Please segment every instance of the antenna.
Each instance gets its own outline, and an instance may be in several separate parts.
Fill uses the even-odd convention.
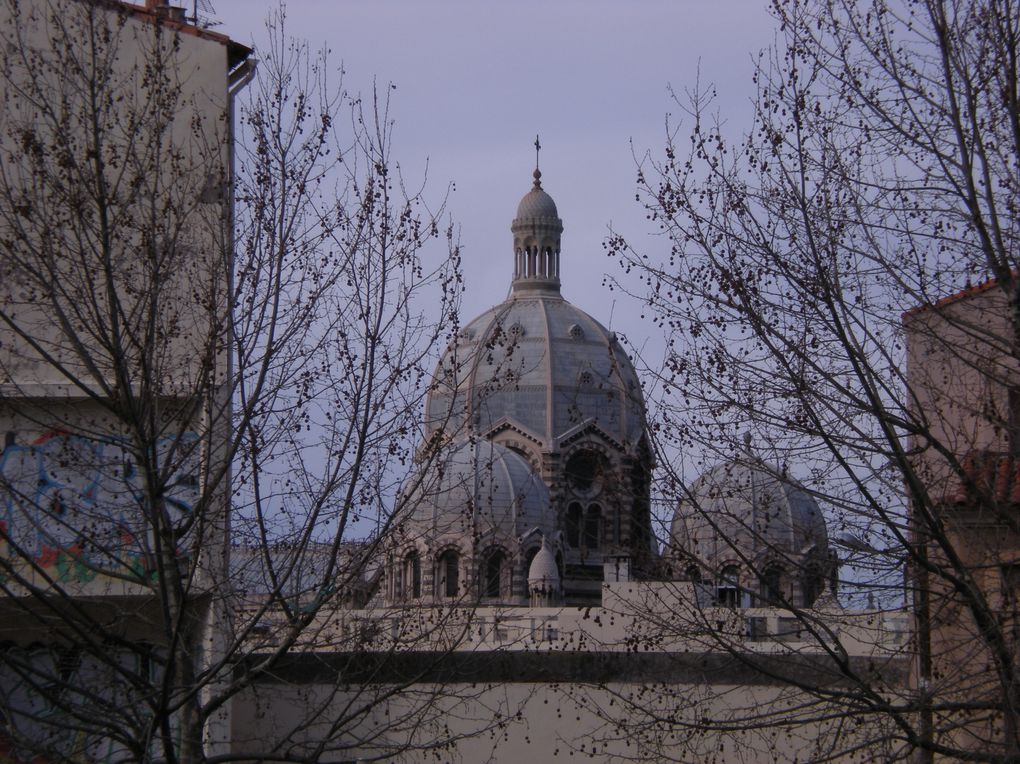
[[[212,0],[193,0],[192,5],[192,11],[191,23],[199,27],[207,29],[219,25],[221,22],[215,20],[211,17],[216,13]]]

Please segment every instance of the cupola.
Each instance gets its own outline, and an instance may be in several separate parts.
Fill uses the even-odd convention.
[[[533,174],[533,187],[521,200],[511,227],[514,239],[514,273],[512,286],[515,293],[526,291],[546,291],[559,292],[560,282],[560,243],[563,226],[554,200],[541,186],[541,172],[538,167],[537,154],[540,144],[536,138],[536,167]]]

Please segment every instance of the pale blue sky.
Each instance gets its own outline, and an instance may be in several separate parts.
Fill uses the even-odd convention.
[[[449,209],[461,231],[467,286],[463,311],[467,320],[505,297],[510,280],[511,242],[509,226],[519,199],[530,187],[535,133],[541,133],[543,185],[556,201],[564,224],[562,267],[564,296],[639,345],[657,330],[638,319],[638,308],[602,287],[602,274],[617,267],[605,256],[602,244],[609,222],[644,246],[660,248],[634,199],[636,169],[631,149],[662,156],[666,112],[679,112],[666,90],[669,84],[680,94],[697,82],[716,85],[719,108],[736,134],[747,129],[754,88],[751,78],[753,58],[773,41],[775,26],[764,0],[519,0],[499,3],[488,0],[292,0],[287,9],[289,32],[318,46],[326,42],[348,73],[348,87],[365,90],[375,77],[381,83],[394,82],[395,152],[405,172],[418,178],[428,157],[431,187],[439,194],[448,180],[456,183]],[[213,0],[217,30],[256,48],[264,38],[263,20],[274,0]]]

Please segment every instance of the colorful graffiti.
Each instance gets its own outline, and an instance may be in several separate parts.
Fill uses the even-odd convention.
[[[159,441],[155,449],[156,464],[173,465],[169,480],[164,481],[158,502],[147,500],[142,478],[127,446],[116,438],[99,440],[53,431],[25,445],[19,444],[15,433],[9,433],[0,458],[0,540],[10,556],[31,560],[58,580],[88,582],[102,572],[130,570],[141,576],[151,571],[151,513],[159,506],[171,526],[182,524],[190,516],[199,497],[199,452],[197,435],[189,433]]]

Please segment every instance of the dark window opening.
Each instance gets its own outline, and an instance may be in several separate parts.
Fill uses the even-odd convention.
[[[773,565],[767,567],[760,577],[760,595],[763,603],[774,605],[781,603],[783,599],[781,569],[777,566]]]
[[[575,503],[570,505],[567,512],[566,525],[566,538],[568,546],[572,548],[578,548],[580,545],[580,535],[582,515],[582,507]]]
[[[505,560],[505,556],[503,552],[497,551],[489,555],[485,563],[483,596],[490,598],[498,598],[501,596],[502,578]]]
[[[570,486],[579,492],[584,493],[592,490],[601,476],[602,469],[599,455],[589,451],[583,451],[572,456],[567,463],[565,473]]]
[[[459,592],[459,554],[453,550],[448,550],[441,555],[438,561],[438,590],[441,595],[450,598],[457,597]]]
[[[811,607],[817,598],[822,594],[824,587],[824,577],[821,570],[817,564],[811,564],[806,568],[803,583],[803,591],[804,607]]]
[[[726,566],[721,572],[717,587],[717,604],[722,607],[736,608],[740,606],[739,570],[734,566]]]
[[[589,506],[585,517],[584,536],[584,545],[587,550],[599,550],[600,544],[601,510],[599,506],[594,504]]]
[[[421,580],[422,582],[420,559],[416,552],[411,552],[405,557],[403,574],[404,576],[404,590],[410,598],[416,599],[421,597]]]

